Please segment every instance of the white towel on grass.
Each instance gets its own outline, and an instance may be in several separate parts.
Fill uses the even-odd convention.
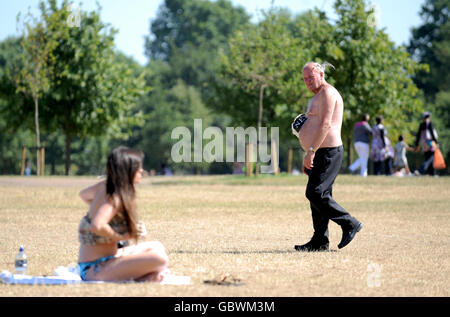
[[[170,274],[167,274],[164,278],[162,282],[159,283],[162,285],[190,285],[191,283],[191,278],[188,276],[182,276]]]
[[[0,280],[5,284],[39,285],[62,285],[82,283],[96,284],[105,283],[102,281],[83,281],[80,276],[78,266],[67,266],[69,267],[59,266],[54,272],[55,276],[34,276],[23,274],[13,274],[5,270],[0,273]],[[164,285],[190,285],[191,281],[189,276],[179,276],[168,273],[164,277],[163,281],[159,284]]]
[[[1,281],[5,284],[11,284],[34,285],[62,285],[82,283],[87,283],[82,280],[80,276],[78,266],[71,266],[65,267],[60,265],[54,272],[55,276],[34,276],[23,274],[13,274],[5,270],[0,273],[0,277]],[[96,283],[104,283],[102,282],[93,282]]]

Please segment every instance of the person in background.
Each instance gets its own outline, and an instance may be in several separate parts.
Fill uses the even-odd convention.
[[[422,116],[423,120],[419,127],[416,138],[415,147],[415,151],[418,152],[420,147],[424,154],[424,161],[416,172],[417,175],[430,175],[435,176],[436,172],[433,166],[434,153],[438,145],[438,136],[436,130],[435,130],[431,121],[431,112],[425,112]]]
[[[355,123],[353,133],[353,140],[355,149],[359,157],[348,169],[353,173],[360,167],[360,176],[365,177],[367,176],[367,168],[369,156],[369,147],[370,137],[372,134],[372,130],[368,122],[369,122],[370,118],[369,114],[363,114],[362,121]]]
[[[167,167],[165,163],[162,163],[161,166],[161,175],[168,176],[173,176],[173,174],[172,170],[168,167]]]
[[[410,147],[404,142],[404,138],[401,134],[398,139],[398,143],[395,145],[394,152],[394,173],[397,175],[403,168],[405,171],[406,175],[412,175],[408,165],[408,163],[406,155],[406,151],[414,151],[415,149],[411,147]]]
[[[384,162],[384,171],[386,176],[389,176],[393,174],[393,163],[394,155],[394,150],[388,137],[386,136],[388,146],[387,149],[387,153],[386,158]]]
[[[24,171],[25,176],[31,176],[32,172],[31,163],[29,159],[27,159],[26,162],[26,167]]]
[[[374,163],[374,175],[381,175],[384,166],[385,175],[392,175],[392,159],[394,155],[394,152],[390,142],[387,136],[387,132],[385,128],[382,123],[384,118],[380,115],[376,117],[376,125],[372,128],[372,132],[373,136],[372,140],[371,157]]]

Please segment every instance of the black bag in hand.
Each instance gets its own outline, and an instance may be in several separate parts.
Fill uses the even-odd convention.
[[[299,132],[301,128],[308,118],[307,118],[305,114],[301,114],[296,117],[291,125],[292,132],[298,139],[299,137]]]

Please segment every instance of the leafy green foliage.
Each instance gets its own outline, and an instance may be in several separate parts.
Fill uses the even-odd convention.
[[[330,33],[330,26],[321,12],[309,12],[293,18],[285,10],[274,9],[268,12],[263,13],[263,19],[258,24],[244,32],[237,32],[230,40],[230,52],[222,55],[222,64],[221,71],[215,82],[216,97],[215,102],[210,105],[217,110],[230,113],[238,124],[253,126],[258,123],[258,109],[261,85],[264,85],[264,105],[262,117],[262,126],[279,126],[281,138],[291,139],[290,124],[295,116],[305,111],[308,99],[311,95],[304,85],[301,71],[305,63],[310,61],[324,52],[329,52],[328,57],[340,52],[337,48],[332,46],[332,42],[320,40],[327,38]]]
[[[174,128],[180,126],[187,127],[193,133],[194,118],[202,118],[204,127],[214,125],[223,128],[229,120],[228,114],[215,114],[207,107],[213,95],[211,85],[218,71],[220,65],[219,52],[228,50],[228,37],[236,30],[240,29],[249,24],[249,17],[243,8],[233,6],[229,0],[209,1],[190,0],[188,1],[166,0],[160,7],[156,18],[152,21],[150,30],[152,34],[146,38],[146,53],[150,60],[147,69],[146,81],[148,85],[152,87],[148,95],[141,100],[140,104],[146,118],[146,123],[142,129],[137,129],[130,143],[134,146],[141,148],[148,154],[145,159],[148,167],[159,171],[162,163],[171,165],[171,147],[177,141],[171,139],[171,133]],[[212,168],[212,164],[204,163],[182,163],[172,164],[172,168],[198,173],[205,172]]]
[[[188,86],[179,78],[170,88],[166,88],[168,83],[172,84],[172,81],[170,65],[162,61],[154,61],[148,65],[146,79],[150,83],[152,83],[152,88],[146,97],[141,99],[140,103],[145,115],[145,124],[142,128],[137,129],[130,140],[133,147],[137,147],[145,151],[146,155],[145,160],[145,165],[151,169],[159,170],[162,164],[171,164],[171,147],[174,142],[171,138],[171,133],[174,128],[180,126],[184,126],[193,131],[193,122],[194,118],[201,118],[208,124],[212,122],[208,118],[209,114],[198,91],[192,86]]]
[[[336,64],[336,72],[332,74],[336,86],[343,96],[345,105],[345,112],[343,128],[343,133],[346,138],[351,138],[351,133],[354,122],[358,121],[363,113],[369,113],[372,118],[378,115],[384,115],[384,123],[390,134],[391,139],[396,140],[399,134],[403,134],[407,142],[412,140],[411,132],[416,128],[418,115],[422,110],[422,104],[419,91],[410,77],[424,68],[412,59],[403,47],[396,47],[383,30],[378,30],[367,23],[371,13],[362,0],[337,0],[334,7],[339,17],[333,34],[336,42],[342,51],[342,55]]]
[[[228,36],[238,28],[248,23],[249,17],[242,7],[237,8],[233,7],[230,1],[224,0],[212,1],[194,0],[165,0],[159,9],[157,16],[151,23],[151,29],[152,35],[146,38],[146,50],[147,54],[151,59],[155,59],[167,61],[174,55],[173,49],[182,49],[187,46],[194,47],[198,47],[204,45],[207,41],[212,49],[217,47],[227,42]]]
[[[412,37],[408,47],[408,50],[418,62],[429,65],[429,72],[423,71],[417,73],[413,78],[418,87],[423,90],[426,103],[426,110],[432,111],[432,120],[439,135],[439,141],[440,147],[446,159],[449,172],[450,170],[450,104],[450,24],[449,20],[450,6],[450,0],[427,0],[423,6],[420,15],[423,21],[423,24],[412,30]]]
[[[53,51],[58,44],[58,39],[54,36],[48,36],[44,22],[29,17],[32,22],[24,22],[24,32],[21,42],[22,49],[21,60],[21,67],[15,75],[13,79],[16,83],[18,91],[32,97],[34,104],[34,110],[37,154],[36,157],[37,175],[42,175],[41,168],[41,156],[38,152],[41,150],[39,116],[39,100],[43,94],[47,92],[50,88],[50,82],[53,75],[53,66],[55,62]],[[41,9],[43,4],[41,3]]]
[[[326,73],[327,80],[342,93],[345,105],[343,132],[346,148],[350,150],[353,123],[359,120],[362,113],[383,116],[392,142],[402,133],[410,144],[413,139],[425,98],[439,132],[441,148],[450,148],[448,132],[450,98],[448,92],[448,0],[428,0],[423,9],[424,25],[414,30],[409,50],[394,44],[383,29],[378,29],[368,22],[373,13],[364,0],[336,0],[335,9],[339,19],[332,21],[318,9],[293,16],[288,10],[276,8],[263,12],[258,23],[250,23],[250,17],[242,7],[236,7],[228,0],[165,0],[160,7],[156,18],[152,21],[145,49],[150,62],[144,68],[114,49],[115,30],[101,21],[99,12],[81,12],[80,27],[70,26],[67,22],[70,13],[65,9],[69,1],[40,1],[42,32],[50,39],[57,39],[57,44],[49,53],[50,62],[48,87],[42,86],[39,111],[43,139],[52,173],[61,171],[82,174],[103,172],[104,158],[109,149],[119,144],[142,149],[146,154],[145,167],[159,170],[162,163],[171,164],[172,129],[182,125],[193,131],[194,118],[203,119],[203,127],[252,126],[280,127],[280,163],[285,165],[288,146],[298,146],[297,140],[291,135],[290,124],[297,113],[305,112],[308,101],[312,96],[303,83],[302,66],[310,61],[328,61],[337,68]],[[33,146],[32,133],[34,107],[32,97],[16,93],[16,83],[9,79],[16,70],[24,69],[27,61],[20,58],[25,52],[20,39],[10,38],[0,44],[0,145],[5,164],[1,171],[17,171],[17,162],[13,162],[12,147]],[[206,163],[172,164],[180,170],[200,173],[211,171],[229,170],[229,166]],[[16,133],[13,140],[5,136],[5,131]],[[64,151],[67,157],[65,163],[60,157]]]
[[[33,104],[32,97],[17,93],[17,87],[16,83],[13,79],[15,75],[19,70],[22,61],[21,57],[22,53],[21,38],[10,37],[0,43],[0,118],[9,124],[3,126],[2,132],[10,135],[16,133],[19,128],[23,127],[29,129],[33,129],[34,125],[34,106]]]
[[[263,16],[263,20],[254,27],[245,32],[238,32],[230,40],[230,53],[223,56],[222,63],[221,80],[217,86],[218,96],[232,96],[212,105],[219,111],[229,111],[236,121],[255,125],[258,94],[257,88],[263,84],[267,85],[264,113],[264,124],[270,125],[275,123],[284,129],[280,129],[282,136],[288,137],[290,124],[295,115],[306,110],[307,99],[313,96],[305,89],[301,74],[302,66],[312,60],[320,62],[327,61],[335,65],[337,70],[329,72],[327,80],[337,88],[343,96],[345,105],[345,113],[343,127],[343,137],[351,142],[353,123],[358,121],[362,113],[368,113],[374,116],[382,114],[391,137],[395,138],[402,132],[407,140],[412,138],[411,133],[416,127],[417,114],[423,110],[419,91],[412,81],[411,76],[424,68],[412,59],[403,47],[396,47],[383,30],[379,30],[367,23],[371,13],[363,0],[336,0],[335,7],[338,17],[336,24],[331,25],[324,13],[316,10],[292,18],[283,11],[272,10]]]

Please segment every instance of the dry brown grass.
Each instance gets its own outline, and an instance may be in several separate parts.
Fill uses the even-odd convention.
[[[304,194],[306,176],[269,176],[252,179],[236,176],[217,176],[213,177],[199,177],[147,178],[139,188],[139,212],[149,231],[149,239],[161,241],[168,249],[171,272],[192,277],[192,286],[164,286],[145,283],[62,286],[24,286],[0,284],[0,296],[191,296],[195,297],[218,296],[298,297],[311,296],[450,296],[450,178],[407,178],[369,177],[365,179],[354,176],[339,176],[334,191],[335,199],[364,224],[364,228],[350,245],[341,250],[336,249],[341,237],[340,227],[330,221],[330,253],[297,253],[292,249],[295,244],[307,242],[312,234],[311,214]],[[52,177],[40,178],[0,177],[0,269],[14,270],[13,260],[19,245],[23,244],[29,257],[29,275],[52,275],[55,267],[76,262],[78,253],[77,226],[87,209],[77,195],[80,189],[97,180],[89,177]],[[243,286],[220,286],[203,283],[227,272],[244,282]],[[379,275],[370,272],[371,264],[380,267]],[[381,284],[371,284],[376,279]]]

